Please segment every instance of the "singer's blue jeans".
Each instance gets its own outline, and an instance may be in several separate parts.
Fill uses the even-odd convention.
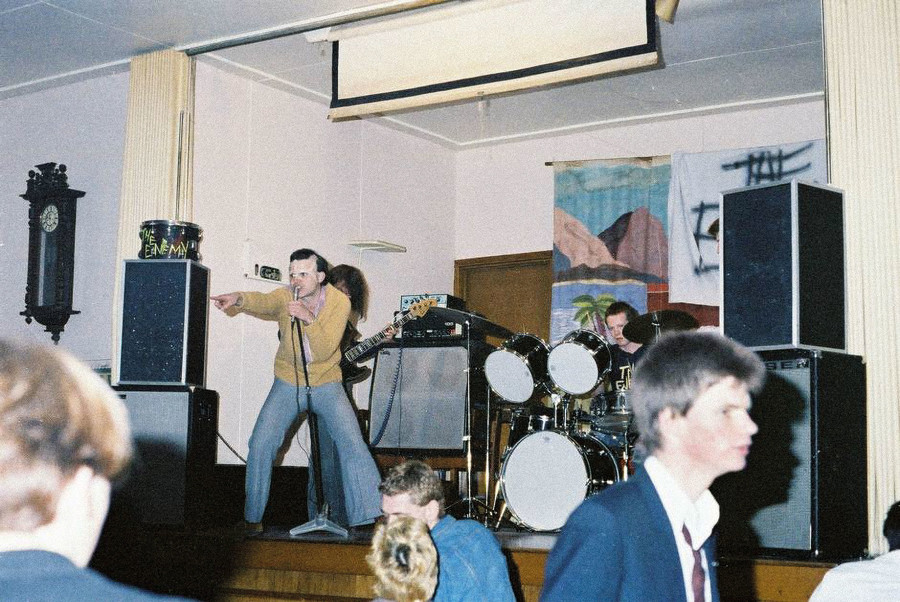
[[[310,388],[312,405],[321,429],[327,429],[337,447],[347,514],[350,526],[370,522],[380,515],[379,474],[373,458],[362,438],[357,419],[340,382],[332,382]],[[249,441],[246,477],[245,521],[261,522],[269,495],[273,462],[288,430],[298,418],[300,412],[308,410],[305,385],[299,388],[299,405],[296,386],[276,378],[261,409]],[[310,466],[310,480],[314,476]]]

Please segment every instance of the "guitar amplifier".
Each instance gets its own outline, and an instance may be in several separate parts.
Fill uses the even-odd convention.
[[[426,313],[425,315],[406,324],[403,328],[399,337],[408,340],[437,341],[450,341],[464,339],[466,335],[465,326],[452,321],[444,320],[430,313]],[[437,307],[461,310],[465,311],[465,302],[460,298],[447,294],[401,295],[401,311],[405,311],[414,304],[424,299],[435,299]]]

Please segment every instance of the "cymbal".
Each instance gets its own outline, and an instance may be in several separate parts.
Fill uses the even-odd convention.
[[[511,337],[514,333],[504,327],[492,322],[483,316],[473,313],[450,308],[433,307],[428,312],[442,319],[452,321],[456,323],[468,325],[471,331],[478,332],[504,339]]]
[[[685,312],[678,310],[659,310],[645,314],[628,322],[623,329],[623,335],[630,341],[643,344],[647,344],[655,341],[658,335],[662,333],[697,329],[700,325],[696,318]]]

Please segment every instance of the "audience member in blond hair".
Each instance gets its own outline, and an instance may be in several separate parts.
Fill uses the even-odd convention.
[[[0,340],[0,600],[75,601],[99,600],[138,601],[163,600],[158,596],[113,582],[86,567],[94,551],[108,510],[111,485],[127,468],[133,451],[125,406],[112,390],[88,368],[63,351]]]
[[[396,602],[424,602],[431,599],[437,584],[438,568],[437,552],[431,538],[427,524],[422,520],[406,516],[393,516],[388,519],[387,523],[378,526],[373,537],[371,550],[367,557],[368,563],[377,579],[375,593],[381,599]]]

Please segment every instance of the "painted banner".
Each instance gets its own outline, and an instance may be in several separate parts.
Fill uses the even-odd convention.
[[[574,330],[585,328],[594,330],[611,340],[603,322],[604,310],[615,300],[628,302],[640,313],[647,313],[647,284],[666,283],[668,273],[667,204],[670,175],[669,156],[555,163],[554,245],[553,249],[554,277],[551,305],[550,343],[555,343]]]

